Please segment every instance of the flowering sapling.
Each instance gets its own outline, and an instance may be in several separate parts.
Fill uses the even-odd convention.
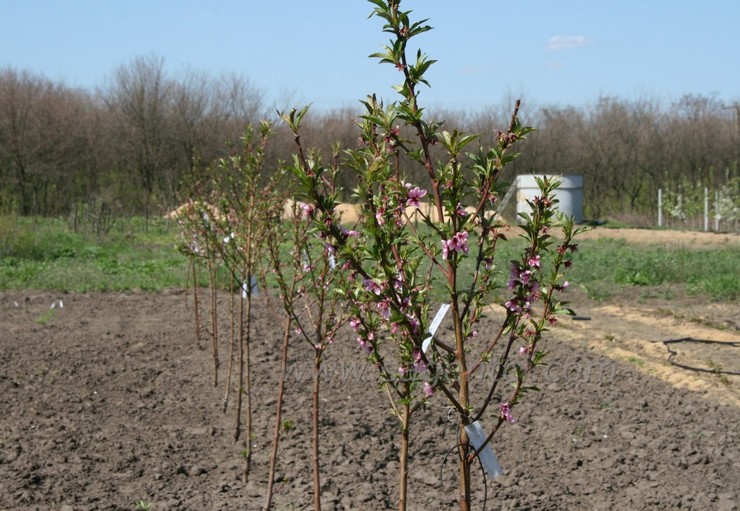
[[[199,213],[195,211],[194,202],[189,198],[185,210],[185,214],[178,214],[177,221],[179,229],[176,247],[188,260],[188,282],[192,278],[194,310],[194,325],[196,342],[200,345],[202,328],[201,324],[199,282],[198,278],[200,266],[204,264],[202,261],[207,257],[207,253],[203,250],[205,236],[200,228]],[[214,386],[218,386],[218,370],[219,366],[218,345],[214,338],[212,346]],[[210,266],[209,262],[204,266]]]
[[[286,344],[290,333],[290,325],[294,326],[294,333],[307,347],[313,355],[312,444],[314,487],[314,510],[319,511],[321,507],[321,489],[319,463],[319,409],[320,377],[323,355],[333,342],[337,332],[349,319],[342,307],[343,297],[336,291],[342,287],[343,273],[336,265],[336,249],[322,234],[311,227],[311,222],[315,213],[314,208],[305,203],[295,202],[289,222],[273,222],[271,232],[266,236],[272,274],[278,284],[281,300],[286,314]],[[356,231],[340,226],[341,232],[349,238],[359,236]],[[272,490],[269,486],[264,510],[269,510]],[[271,200],[276,209],[277,216],[282,208],[283,201]],[[272,484],[274,473],[274,455],[268,484]],[[286,245],[291,247],[287,254],[280,248]],[[317,155],[312,155],[316,162],[320,161]],[[280,381],[281,390],[285,381]],[[279,410],[276,424],[279,424]]]
[[[254,128],[248,127],[239,146],[230,157],[219,160],[206,171],[195,189],[209,198],[210,205],[197,212],[198,237],[192,240],[206,251],[211,287],[212,319],[212,332],[215,358],[217,351],[217,270],[222,267],[228,274],[232,290],[235,282],[240,292],[238,320],[238,389],[235,416],[234,442],[242,437],[242,399],[246,395],[246,419],[244,439],[246,449],[244,479],[248,477],[251,461],[252,411],[250,380],[250,354],[253,278],[259,270],[262,233],[265,227],[260,209],[263,204],[259,199],[265,194],[261,181],[265,148],[272,130],[268,122],[262,122],[259,127],[259,135],[255,137]],[[232,343],[224,403],[224,411],[227,407],[231,380],[234,343]]]
[[[480,335],[480,321],[500,289],[496,256],[497,243],[505,240],[502,223],[495,218],[495,203],[502,187],[499,174],[516,156],[512,148],[532,130],[520,124],[517,101],[508,128],[494,135],[491,147],[485,147],[483,137],[458,131],[442,131],[439,123],[428,121],[418,101],[418,86],[428,84],[423,74],[434,62],[418,51],[414,63],[406,58],[407,41],[431,29],[425,21],[410,22],[409,11],[400,10],[400,0],[371,0],[374,15],[384,20],[383,30],[393,36],[390,44],[373,56],[398,68],[404,82],[394,87],[402,99],[386,105],[374,95],[362,101],[364,112],[359,119],[359,148],[346,151],[344,164],[355,176],[358,184],[354,194],[363,212],[354,236],[340,225],[336,212],[337,190],[332,184],[337,174],[322,167],[318,159],[307,156],[300,139],[300,125],[308,109],[281,114],[295,138],[296,152],[291,170],[298,180],[300,199],[310,207],[314,228],[347,276],[339,291],[346,299],[359,349],[375,367],[400,426],[399,509],[406,510],[409,437],[413,412],[428,400],[442,395],[456,412],[459,420],[460,510],[470,510],[470,467],[482,446],[475,449],[469,444],[465,426],[481,419],[493,400],[500,383],[510,378],[515,388],[508,400],[498,405],[496,431],[502,422],[514,423],[513,410],[522,394],[534,388],[525,386],[526,374],[541,362],[542,352],[536,349],[543,332],[566,307],[557,298],[566,285],[561,272],[567,258],[554,249],[550,231],[557,224],[554,193],[556,182],[540,181],[542,196],[532,201],[532,215],[524,215],[524,236],[529,243],[520,259],[511,262],[504,321],[496,333]],[[444,285],[454,332],[453,342],[435,337],[427,350],[423,342],[429,335],[432,290]],[[469,378],[486,363],[493,363],[497,373],[482,403],[472,404],[469,395]],[[425,182],[412,182],[400,154],[423,166]],[[527,341],[522,363],[509,371],[507,361],[517,341]],[[571,220],[563,219],[563,235],[567,253],[576,233]],[[423,211],[421,199],[430,196],[433,210]],[[437,145],[445,157],[432,159],[431,147]],[[476,152],[465,153],[475,141],[480,145]],[[405,138],[404,129],[413,132],[415,141]],[[424,225],[410,221],[418,214]]]

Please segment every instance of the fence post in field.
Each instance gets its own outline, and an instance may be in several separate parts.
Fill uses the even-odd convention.
[[[662,227],[663,224],[662,219],[662,189],[658,188],[658,227]]]
[[[709,228],[709,194],[708,189],[706,186],[704,189],[704,232],[708,232]]]
[[[714,201],[715,209],[715,232],[719,232],[720,213],[719,212],[719,192],[715,190],[715,203]]]

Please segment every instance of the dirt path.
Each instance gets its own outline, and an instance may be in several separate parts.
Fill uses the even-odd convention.
[[[558,337],[575,341],[581,346],[595,350],[613,359],[631,364],[642,373],[658,378],[678,388],[694,391],[718,402],[740,406],[740,377],[724,372],[740,372],[740,333],[732,320],[723,318],[738,318],[738,308],[727,305],[713,304],[703,307],[697,304],[691,310],[692,315],[688,318],[681,312],[674,312],[670,307],[657,307],[646,305],[636,308],[613,305],[582,306],[577,309],[580,318],[591,318],[587,320],[564,320],[557,330]],[[693,371],[669,363],[669,351],[663,342],[685,338],[713,342],[707,343],[682,342],[669,345],[677,353],[673,360],[682,365],[697,368]]]
[[[629,228],[623,229],[601,228],[597,227],[582,235],[581,239],[600,239],[604,238],[623,239],[632,243],[649,244],[681,245],[696,248],[729,247],[740,247],[740,234],[691,231],[644,229],[637,229]]]

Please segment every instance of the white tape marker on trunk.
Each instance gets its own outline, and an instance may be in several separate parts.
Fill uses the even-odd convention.
[[[489,441],[489,443],[477,454],[489,478],[493,479],[504,474]],[[485,441],[487,437],[478,420],[464,427],[468,437],[471,445],[477,450]]]
[[[242,286],[242,297],[245,298],[247,297],[247,292],[253,295],[257,295],[258,293],[257,285],[257,281],[255,276],[250,276],[249,289],[247,282],[244,282]]]
[[[446,303],[441,305],[428,330],[431,335],[423,341],[422,346],[422,350],[425,354],[431,344],[433,337],[444,318],[450,307],[450,303]]]

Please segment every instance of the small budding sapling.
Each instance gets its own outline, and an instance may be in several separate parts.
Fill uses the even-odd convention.
[[[333,342],[337,332],[347,320],[342,304],[342,296],[336,291],[342,288],[343,273],[336,267],[336,254],[332,246],[325,241],[321,232],[311,227],[314,209],[306,203],[294,202],[289,222],[273,222],[271,231],[266,238],[272,269],[272,275],[277,282],[284,310],[287,314],[278,402],[282,402],[286,357],[291,324],[294,326],[294,334],[313,354],[312,418],[312,450],[314,510],[321,511],[321,477],[319,465],[319,432],[320,378],[323,355]],[[267,511],[271,503],[280,419],[280,409],[278,405],[267,493],[263,509]],[[279,218],[284,200],[271,200],[277,210],[273,216]],[[320,162],[319,154],[310,154],[308,160]],[[290,247],[287,253],[280,249],[286,245]],[[324,189],[330,194],[332,190]]]
[[[203,196],[201,176],[197,176],[193,182],[187,185],[188,198],[184,206],[179,209],[177,220],[179,228],[179,237],[177,243],[177,249],[189,259],[189,271],[192,276],[196,341],[200,344],[202,328],[200,314],[200,305],[198,276],[200,267],[206,267],[209,283],[210,313],[210,330],[212,345],[213,371],[214,386],[218,386],[218,372],[220,364],[218,349],[218,334],[217,277],[218,269],[221,263],[217,248],[219,235],[214,232],[216,228],[215,221],[220,216],[215,207],[198,199]]]
[[[343,165],[358,181],[354,195],[362,210],[360,222],[351,231],[340,223],[337,212],[336,171],[327,169],[303,147],[299,130],[308,108],[280,114],[294,135],[296,153],[291,169],[299,184],[299,195],[317,233],[346,276],[337,292],[345,298],[357,344],[375,368],[400,427],[399,510],[407,509],[408,449],[413,413],[436,395],[442,395],[458,415],[459,503],[461,511],[471,509],[470,468],[504,422],[516,423],[514,410],[522,395],[537,388],[526,385],[526,375],[542,362],[545,353],[537,348],[544,332],[557,321],[557,314],[571,313],[559,296],[568,285],[562,271],[572,264],[573,238],[578,232],[571,219],[556,216],[556,180],[539,180],[541,195],[530,202],[532,213],[522,214],[525,249],[520,258],[503,264],[510,268],[504,319],[495,333],[480,332],[481,322],[500,290],[500,263],[495,256],[498,243],[505,240],[506,225],[496,218],[496,203],[502,190],[501,173],[517,156],[513,148],[533,129],[521,125],[517,100],[507,129],[497,132],[487,146],[483,136],[441,129],[441,123],[428,121],[418,101],[418,86],[428,84],[423,74],[435,62],[419,51],[413,63],[406,58],[407,41],[431,29],[424,20],[411,23],[408,11],[400,10],[400,0],[371,0],[374,15],[384,20],[383,31],[392,35],[391,44],[372,56],[397,68],[404,82],[394,87],[402,99],[386,105],[374,95],[362,101],[364,112],[359,119],[358,148],[346,151]],[[452,342],[434,335],[432,291],[443,286],[455,335]],[[493,364],[495,375],[481,403],[470,402],[470,377],[485,364]],[[496,420],[491,433],[475,447],[471,445],[465,428],[486,418]],[[423,167],[427,182],[411,182],[402,154]],[[512,383],[512,392],[504,400],[496,396],[503,383]],[[562,242],[555,242],[550,230],[562,227]],[[425,212],[421,201],[429,195],[433,208]],[[432,156],[433,145],[445,153],[442,159]],[[513,353],[519,353],[522,363],[508,364]],[[416,141],[403,137],[409,129]],[[477,151],[467,152],[477,142]],[[421,226],[411,218],[422,218]]]
[[[257,137],[252,127],[248,127],[237,148],[230,157],[219,160],[204,173],[193,188],[201,197],[207,196],[210,201],[194,200],[196,214],[185,224],[181,250],[195,258],[204,257],[208,269],[211,293],[211,327],[212,331],[215,381],[217,385],[218,363],[218,315],[217,311],[218,269],[223,267],[229,275],[231,291],[235,281],[239,290],[238,337],[238,375],[234,441],[238,441],[242,436],[243,397],[246,396],[246,422],[244,436],[247,454],[243,478],[248,478],[251,461],[252,413],[250,371],[250,352],[253,285],[254,277],[260,270],[263,234],[266,229],[261,210],[264,204],[261,198],[266,193],[261,179],[266,145],[271,132],[270,123],[261,122]],[[227,406],[231,384],[235,340],[233,334],[227,380],[225,386],[224,412]]]

